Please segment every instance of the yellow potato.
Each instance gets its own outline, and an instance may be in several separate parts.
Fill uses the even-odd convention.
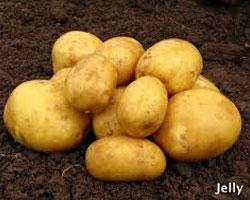
[[[132,38],[128,37],[116,37],[108,40],[103,43],[97,47],[96,52],[97,53],[106,56],[113,64],[117,69],[118,74],[117,79],[117,85],[122,85],[127,84],[133,80],[135,76],[134,73],[137,62],[142,54],[143,54],[144,50],[141,44],[136,40]]]
[[[56,40],[56,41],[53,46],[52,53],[52,60],[54,73],[64,68],[71,67],[77,62],[81,59],[88,55],[93,54],[96,49],[97,46],[103,42],[99,39],[99,38],[92,34],[86,32],[80,31],[71,31],[64,34]]]
[[[110,137],[105,137],[98,140],[91,144],[86,151],[85,160],[86,167],[89,173],[94,177],[98,179],[109,181],[134,181],[151,180],[156,178],[160,176],[164,171],[166,167],[166,159],[164,154],[158,146],[152,142],[146,139],[139,139],[133,138],[126,136],[112,136]]]
[[[120,125],[123,131],[127,134],[131,136],[141,138],[146,137],[150,135],[156,131],[160,126],[164,118],[166,111],[167,107],[168,97],[166,89],[161,81],[154,77],[150,76],[145,76],[136,80],[127,86],[118,104],[117,111],[117,118]]]
[[[233,145],[239,136],[241,129],[241,117],[239,112],[233,103],[227,98],[220,93],[211,90],[203,89],[194,89],[181,92],[170,98],[166,115],[163,124],[154,136],[155,141],[165,150],[170,157],[180,161],[199,161],[205,159],[214,157],[223,153]]]
[[[78,110],[87,113],[98,113],[103,111],[108,104],[111,95],[116,86],[117,76],[117,72],[115,68],[110,61],[103,56],[95,54],[93,54],[79,61],[70,72],[67,77],[65,83],[65,94],[70,104]]]
[[[202,75],[200,75],[197,80],[195,84],[192,89],[208,89],[219,92],[221,91],[215,86],[215,84],[208,79]]]
[[[77,111],[72,107],[68,103],[64,96],[63,92],[50,81],[46,80],[34,80],[32,81],[24,82],[14,89],[7,102],[4,112],[4,121],[8,130],[15,139],[21,144],[31,149],[43,152],[59,152],[69,150],[79,145],[85,136],[89,121],[86,115]]]
[[[50,80],[54,82],[55,84],[61,88],[64,88],[65,81],[67,76],[72,68],[65,68],[63,69],[62,69],[55,73]]]
[[[115,89],[111,97],[108,105],[104,111],[100,113],[94,115],[93,120],[93,129],[97,139],[108,136],[113,136],[125,134],[122,131],[120,126],[117,120],[116,113],[117,106],[120,99],[125,89],[125,87],[121,87],[116,89]]]
[[[203,65],[202,58],[200,53],[197,48],[190,43],[184,40],[178,39],[167,39],[157,43],[147,50],[146,51],[139,60],[136,69],[136,78],[146,75],[151,75],[156,77],[160,79],[165,85],[169,94],[172,95],[181,91],[189,89],[193,87],[202,69]]]

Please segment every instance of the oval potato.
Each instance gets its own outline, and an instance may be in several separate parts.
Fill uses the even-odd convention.
[[[198,161],[214,157],[223,153],[233,145],[239,136],[241,129],[241,117],[239,112],[233,103],[227,98],[220,93],[211,90],[203,89],[197,89],[193,90],[189,90],[181,92],[170,98],[165,119],[161,127],[154,136],[155,141],[163,148],[170,157],[180,161]]]
[[[166,89],[161,81],[154,77],[150,76],[144,76],[134,81],[129,85],[126,88],[118,104],[117,111],[117,118],[120,125],[123,131],[127,134],[133,137],[143,138],[148,136],[155,132],[160,126],[163,121],[166,111],[167,107],[168,97]]]
[[[96,48],[96,53],[106,56],[113,64],[117,69],[117,85],[122,85],[127,84],[133,80],[135,76],[134,73],[137,62],[142,54],[143,54],[144,50],[141,44],[136,40],[132,38],[128,37],[114,37],[104,42]]]
[[[74,66],[74,64],[86,56],[90,55],[91,54],[95,51],[97,46],[103,42],[99,39],[99,38],[92,34],[86,32],[80,31],[71,31],[64,34],[57,39],[53,46],[52,51],[52,59],[53,69],[54,73],[64,68],[70,67]]]
[[[98,113],[103,111],[108,104],[111,95],[116,86],[117,76],[117,72],[115,68],[110,61],[103,56],[97,54],[93,54],[79,61],[69,73],[66,79],[65,84],[65,93],[66,97],[72,106],[78,110],[87,113]]]
[[[50,81],[46,80],[34,80],[25,82],[16,87],[9,97],[4,110],[4,121],[7,128],[11,135],[21,144],[31,149],[43,152],[50,152],[54,153],[69,150],[79,145],[84,139],[89,122],[88,117],[84,114],[77,111],[71,106],[69,104],[65,98],[63,92]]]
[[[160,79],[165,85],[169,94],[172,95],[179,92],[184,90],[191,89],[194,85],[203,67],[202,57],[200,53],[196,47],[187,41],[180,39],[173,39],[169,39],[163,40],[155,44],[147,50],[145,52],[140,58],[136,67],[136,78],[146,75],[151,75],[156,77]]]
[[[195,84],[192,89],[208,89],[213,90],[219,92],[221,91],[215,86],[215,84],[208,79],[202,75],[200,75],[197,80]]]
[[[94,115],[93,120],[93,126],[94,132],[96,136],[98,139],[103,137],[110,136],[122,135],[124,134],[118,122],[116,115],[116,111],[118,103],[125,89],[125,87],[122,87],[115,89],[111,97],[108,105],[103,112],[99,113]]]
[[[61,88],[64,88],[66,78],[72,68],[66,68],[62,69],[55,73],[50,80],[54,82],[55,84]]]
[[[89,173],[94,177],[98,179],[109,181],[134,181],[151,180],[156,178],[160,176],[164,171],[166,167],[166,159],[164,154],[158,146],[152,142],[146,139],[139,139],[133,138],[126,136],[112,136],[110,137],[105,137],[98,140],[91,144],[86,151],[85,160],[86,167]]]

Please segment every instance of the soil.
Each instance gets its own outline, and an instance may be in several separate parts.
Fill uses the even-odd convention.
[[[235,3],[212,1],[178,0],[129,0],[105,0],[59,0],[29,1],[1,0],[0,5],[0,107],[1,111],[0,136],[0,199],[54,199],[58,200],[79,199],[89,200],[100,199],[113,199],[117,200],[132,199],[152,200],[159,199],[207,199],[218,199],[223,200],[240,199],[245,200],[250,199],[250,87],[250,1],[231,1]],[[104,40],[116,36],[130,36],[139,40],[146,48],[158,41],[165,38],[176,37],[186,39],[195,44],[202,52],[204,59],[204,74],[216,83],[223,93],[233,100],[241,112],[243,121],[242,133],[237,143],[223,155],[216,158],[196,163],[181,163],[168,159],[168,166],[166,172],[161,177],[154,181],[144,182],[112,183],[100,181],[93,178],[86,171],[84,160],[84,152],[94,138],[90,136],[79,148],[67,153],[46,155],[29,150],[21,146],[13,140],[3,124],[2,113],[7,98],[15,86],[24,81],[34,79],[50,78],[52,74],[51,58],[50,54],[52,45],[61,34],[72,29],[84,30],[95,34]],[[244,185],[242,194],[238,197],[234,194],[228,194],[214,195],[218,181],[226,184],[231,181]]]

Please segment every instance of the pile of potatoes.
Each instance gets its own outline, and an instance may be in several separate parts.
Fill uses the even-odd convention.
[[[166,170],[166,155],[178,161],[191,162],[212,158],[225,152],[237,141],[241,130],[241,116],[235,105],[210,81],[201,75],[203,65],[202,56],[196,47],[187,41],[175,38],[162,40],[145,50],[137,40],[129,37],[114,37],[103,42],[93,34],[80,31],[72,31],[64,34],[56,40],[52,50],[52,59],[54,75],[50,80],[34,80],[25,82],[16,87],[7,101],[4,112],[4,121],[9,132],[17,142],[31,149],[42,152],[53,153],[70,150],[80,145],[85,139],[91,127],[97,139],[88,148],[85,155],[85,163],[88,171],[94,178],[110,181],[127,181],[150,180],[157,178]]]

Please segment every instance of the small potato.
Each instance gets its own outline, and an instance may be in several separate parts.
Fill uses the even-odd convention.
[[[66,68],[62,69],[55,73],[50,80],[54,82],[55,84],[61,88],[64,88],[65,81],[67,76],[71,70],[73,68]]]
[[[145,76],[136,80],[127,86],[118,104],[117,111],[117,118],[120,125],[123,131],[127,134],[133,137],[143,138],[148,136],[155,132],[160,126],[164,119],[165,114],[167,109],[168,97],[166,89],[161,81],[154,77],[150,76]]]
[[[200,75],[197,80],[195,84],[192,89],[208,89],[213,90],[219,92],[221,91],[215,86],[213,82],[212,82],[208,79],[206,78],[202,75]]]
[[[139,139],[133,138],[126,136],[113,136],[99,139],[90,145],[87,150],[85,155],[85,159],[86,167],[89,173],[95,178],[107,181],[139,181],[156,179],[158,177],[165,171],[166,165],[166,159],[164,154],[158,146],[152,142],[146,139]]]
[[[52,60],[54,73],[64,68],[72,67],[75,63],[86,56],[91,54],[95,51],[97,46],[103,42],[99,39],[99,38],[92,34],[86,32],[80,31],[71,31],[64,34],[56,40],[56,41],[53,46],[52,53]]]
[[[190,43],[184,40],[178,39],[167,39],[157,43],[148,49],[142,56],[139,60],[136,69],[136,78],[146,75],[151,75],[156,77],[160,79],[165,85],[169,94],[172,95],[179,92],[184,90],[191,89],[194,85],[202,69],[203,65],[202,58],[200,53],[197,48]]]
[[[117,69],[118,74],[117,81],[117,85],[122,85],[127,84],[133,80],[135,76],[134,73],[137,62],[142,54],[143,54],[144,50],[141,44],[136,40],[132,38],[128,37],[116,37],[108,40],[103,43],[97,47],[96,52],[97,53],[106,56],[113,64]]]
[[[77,111],[72,107],[69,104],[65,98],[63,92],[50,81],[46,80],[34,80],[32,81],[25,82],[16,87],[10,96],[5,107],[4,114],[4,121],[7,128],[11,135],[21,144],[31,149],[43,152],[49,152],[54,153],[69,150],[79,145],[84,139],[89,122],[88,117],[84,114]]]
[[[125,87],[122,87],[115,89],[111,97],[108,105],[104,111],[100,113],[94,115],[93,120],[93,126],[94,132],[96,136],[98,139],[103,137],[110,136],[122,135],[125,133],[123,133],[119,124],[117,120],[116,113],[117,106],[120,99],[125,89]]]
[[[115,68],[110,61],[103,56],[95,54],[93,54],[79,61],[69,73],[66,79],[65,84],[65,94],[70,104],[78,110],[87,113],[98,113],[103,111],[108,104],[111,95],[116,86],[117,76],[117,72]]]
[[[233,145],[239,136],[241,129],[241,117],[239,112],[233,103],[227,98],[220,93],[211,90],[203,89],[194,89],[181,92],[170,98],[165,119],[161,127],[154,136],[155,141],[165,150],[170,157],[180,161],[198,161],[214,157],[223,153]]]

